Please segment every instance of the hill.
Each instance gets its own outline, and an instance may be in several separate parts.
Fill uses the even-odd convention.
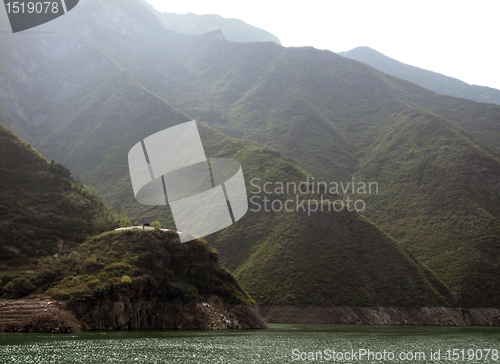
[[[383,191],[370,208],[367,216],[398,240],[425,264],[429,264],[449,287],[464,298],[462,305],[495,306],[499,304],[497,275],[499,240],[497,212],[493,206],[500,197],[496,183],[500,178],[498,167],[500,126],[500,108],[495,105],[486,105],[435,94],[410,83],[393,78],[327,52],[310,49],[284,49],[270,45],[257,45],[244,49],[262,57],[245,64],[242,49],[216,40],[202,46],[204,58],[195,57],[189,66],[203,82],[198,82],[198,92],[192,96],[193,103],[184,101],[183,108],[226,134],[256,140],[274,148],[294,160],[319,180],[333,181],[348,180],[353,176],[360,180],[378,181]],[[174,102],[178,100],[170,84],[169,91],[157,83],[143,81]],[[423,172],[425,163],[436,160],[442,161],[441,173]],[[204,107],[200,97],[208,91],[208,85],[221,91],[210,95],[210,108]],[[458,154],[442,153],[459,141]],[[422,128],[422,115],[425,120],[433,120],[432,127]],[[435,141],[435,147],[414,141],[427,139]],[[441,126],[447,125],[444,133],[435,134],[442,127],[437,127],[438,119]],[[437,199],[449,209],[437,208]],[[409,184],[412,179],[420,185],[413,188]],[[469,226],[466,235],[459,226]],[[403,179],[397,175],[404,172],[409,177]],[[486,168],[473,168],[474,163]],[[386,178],[390,171],[394,171],[390,178]],[[402,224],[397,229],[394,221]],[[398,151],[392,154],[390,147]],[[404,164],[402,156],[408,156]],[[464,166],[471,167],[465,173]],[[234,58],[226,57],[233,52]]]
[[[487,87],[467,84],[461,80],[399,62],[371,48],[365,46],[355,48],[349,51],[339,53],[341,56],[364,63],[382,72],[408,81],[432,91],[445,95],[466,99],[478,102],[500,104],[500,90]]]
[[[321,195],[317,192],[305,194],[295,193],[293,189],[279,191],[280,182],[283,186],[293,182],[298,186],[308,180],[309,176],[291,160],[272,150],[256,143],[229,138],[204,126],[201,130],[206,151],[212,157],[229,157],[240,161],[244,172],[250,199],[249,210],[245,216],[235,224],[206,238],[221,253],[221,262],[233,272],[241,283],[260,304],[278,305],[283,304],[303,305],[406,306],[418,305],[431,306],[449,305],[450,290],[424,266],[415,261],[409,254],[378,228],[355,212],[335,212],[332,206],[310,213],[297,206],[296,200],[305,201],[306,209],[309,201],[326,201],[340,203],[344,198],[324,191]],[[261,190],[265,181],[279,187],[269,194]],[[285,211],[284,205],[289,200],[295,201],[290,211]],[[270,201],[266,213],[265,197]]]
[[[265,324],[253,312],[250,306],[252,300],[228,271],[218,266],[217,255],[206,242],[199,240],[181,244],[177,233],[160,231],[128,230],[130,231],[111,232],[88,239],[67,257],[45,259],[40,273],[15,279],[4,288],[8,296],[20,297],[29,294],[40,296],[44,294],[57,300],[61,300],[85,325],[86,329],[126,329],[179,328],[189,329],[244,328],[265,328]]]
[[[0,124],[0,182],[2,186],[0,193],[0,261],[11,266],[16,265],[29,264],[33,258],[54,254],[64,247],[69,248],[82,241],[90,234],[114,223],[112,217],[95,191],[72,178],[69,171],[59,163],[49,162],[29,145]]]

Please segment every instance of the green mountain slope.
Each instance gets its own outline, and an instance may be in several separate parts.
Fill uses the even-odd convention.
[[[462,295],[466,305],[498,306],[497,284],[499,257],[497,211],[490,208],[500,199],[497,182],[500,178],[497,167],[493,168],[499,156],[500,108],[494,105],[484,105],[434,94],[414,85],[387,76],[351,62],[344,61],[332,54],[311,49],[294,49],[280,51],[275,62],[257,63],[251,72],[261,71],[258,81],[248,85],[248,91],[230,106],[214,100],[215,110],[191,109],[213,126],[229,134],[261,141],[292,157],[304,168],[320,179],[342,180],[351,174],[380,182],[384,193],[370,209],[370,218],[379,223],[433,268],[451,287]],[[460,135],[462,144],[474,147],[478,155],[458,160],[436,148],[427,149],[423,144],[413,145],[414,130],[421,124],[419,109],[442,116],[452,132],[440,134],[431,127],[425,134],[428,139],[436,138],[444,148],[455,143],[456,136]],[[442,158],[447,165],[446,172],[412,176],[428,186],[442,185],[431,195],[422,187],[412,187],[407,179],[396,178],[401,165],[398,157],[407,154],[411,156],[417,153],[425,155],[424,162]],[[207,69],[200,64],[220,65],[222,53],[226,58],[231,46],[214,40],[211,51],[207,50],[197,69]],[[239,69],[236,61],[226,67],[210,70],[210,76],[219,71],[219,79],[214,85],[220,86],[224,71],[234,78],[248,73],[246,64]],[[382,146],[388,135],[394,135],[394,144],[403,146],[393,154]],[[371,163],[384,171],[397,171],[392,175],[366,174],[364,169],[376,168]],[[466,234],[455,232],[460,224],[472,227]],[[471,168],[473,164],[488,165],[488,176],[479,168]],[[401,122],[400,115],[405,113],[404,124],[408,128],[393,130]],[[437,198],[446,206],[453,206],[452,211],[436,207]],[[456,203],[459,198],[473,192],[466,204]],[[415,208],[428,217],[412,218]],[[256,54],[272,54],[262,47],[261,52],[254,50]],[[467,173],[463,174],[464,162],[471,167]],[[322,121],[323,129],[318,129],[318,119]],[[411,232],[410,238],[399,231]],[[448,218],[459,223],[447,224]],[[374,155],[381,156],[375,165]],[[397,228],[392,224],[396,221],[402,225]],[[210,63],[207,54],[211,56],[215,63]],[[491,207],[484,213],[485,206]],[[415,167],[409,173],[416,173]]]
[[[437,280],[433,281],[426,277],[427,269],[418,266],[387,237],[381,233],[377,233],[378,229],[358,216],[351,218],[358,222],[347,232],[347,236],[361,244],[374,244],[374,248],[355,250],[343,246],[346,241],[335,229],[323,231],[316,237],[311,238],[308,228],[310,217],[300,213],[260,213],[250,212],[234,226],[207,238],[220,251],[222,264],[237,272],[241,269],[247,273],[240,277],[247,277],[249,288],[256,281],[263,288],[263,280],[258,269],[249,273],[243,268],[255,261],[254,253],[266,255],[267,247],[256,245],[256,242],[275,241],[281,245],[276,229],[281,220],[289,221],[296,230],[290,243],[295,246],[299,246],[310,240],[322,247],[322,253],[332,257],[342,255],[354,259],[358,254],[361,264],[343,262],[341,270],[350,272],[351,280],[341,282],[346,291],[359,289],[371,293],[349,295],[343,300],[333,299],[329,292],[330,286],[321,288],[321,274],[316,270],[308,272],[297,267],[303,278],[296,283],[298,291],[292,300],[286,285],[272,292],[264,291],[258,294],[259,302],[278,303],[298,303],[372,305],[410,305],[415,304],[438,305],[447,304],[442,294],[447,295],[447,289]],[[122,207],[133,218],[145,221],[160,220],[165,227],[175,228],[168,208],[143,206],[137,203],[132,193],[126,155],[130,149],[138,140],[163,129],[189,119],[166,104],[155,95],[134,84],[127,84],[96,109],[94,104],[80,115],[93,115],[92,121],[73,141],[67,132],[81,123],[78,119],[72,120],[65,128],[61,128],[51,137],[55,140],[67,139],[71,148],[50,151],[78,172],[85,181],[96,184],[100,193],[116,207]],[[199,127],[208,157],[232,157],[241,163],[249,187],[251,179],[257,178],[261,181],[294,181],[298,184],[307,179],[307,174],[289,159],[270,149],[254,142],[232,139],[201,123]],[[373,250],[383,250],[386,257],[383,261],[386,268],[383,279],[377,274],[379,257],[373,256]],[[270,266],[282,267],[284,271],[290,268],[279,257],[271,256],[263,260]],[[330,224],[339,225],[341,217],[333,211],[325,217]],[[313,265],[318,256],[313,255],[301,257],[305,267]],[[387,299],[396,295],[373,295],[373,292],[383,292],[389,286],[392,292],[398,292],[397,299]],[[394,280],[400,270],[406,272],[406,277],[400,284]],[[340,272],[330,269],[329,278],[340,278]],[[319,290],[312,301],[309,289],[313,286]],[[358,232],[361,227],[374,234],[376,238]],[[339,241],[338,245],[329,245],[330,241]],[[364,262],[369,262],[368,268],[363,267]],[[47,146],[54,145],[49,139]],[[380,277],[369,280],[365,277]],[[270,285],[273,280],[264,280]],[[274,279],[281,280],[277,274]],[[436,285],[441,293],[436,292]],[[314,286],[310,282],[318,282]]]
[[[118,89],[115,93],[103,95],[97,89],[92,95],[94,102],[71,104],[79,109],[77,113],[70,111],[76,117],[65,126],[54,130],[44,143],[40,146],[40,150],[52,158],[63,161],[72,171],[90,185],[94,185],[110,206],[125,210],[132,218],[136,218],[144,223],[159,220],[164,224],[172,222],[170,214],[156,207],[138,204],[135,200],[131,184],[128,163],[128,152],[138,141],[157,132],[190,119],[166,104],[159,98],[128,78],[123,79],[119,76],[119,82],[114,78],[103,86],[103,90]],[[65,144],[56,144],[60,140],[66,140]]]
[[[84,181],[95,181],[99,191],[110,202],[116,201],[135,219],[160,219],[165,227],[175,227],[167,208],[149,207],[138,204],[133,198],[126,157],[129,149],[141,138],[189,118],[171,108],[155,95],[134,84],[127,84],[96,108],[94,103],[79,113],[84,120],[92,120],[76,137],[70,132],[82,122],[78,117],[70,120],[66,126],[54,129],[53,140],[66,140],[71,147],[52,149],[52,153],[79,172]],[[292,299],[286,286],[272,292],[265,290],[259,294],[259,302],[280,303],[288,301],[292,303],[341,304],[349,303],[355,305],[385,304],[406,305],[418,304],[435,305],[447,304],[442,295],[448,293],[441,283],[426,278],[427,270],[418,266],[386,236],[368,222],[357,216],[352,216],[357,223],[345,233],[360,244],[374,244],[374,249],[381,249],[388,258],[383,260],[386,268],[383,278],[366,280],[366,277],[377,277],[379,257],[374,256],[372,249],[353,250],[349,247],[344,247],[346,240],[336,229],[321,231],[312,241],[320,246],[322,253],[332,257],[343,255],[353,259],[357,254],[362,264],[344,262],[341,269],[350,273],[352,279],[342,282],[343,289],[354,291],[360,287],[368,293],[351,295],[342,300],[333,299],[329,292],[330,286],[320,288],[321,276],[317,270],[309,272],[296,268],[303,276],[297,283],[297,290]],[[246,266],[255,260],[254,253],[266,255],[264,261],[271,266],[282,267],[283,272],[290,268],[276,256],[267,256],[267,247],[255,245],[257,241],[277,241],[276,225],[282,220],[289,221],[294,227],[304,227],[294,232],[291,244],[298,247],[311,238],[308,228],[310,217],[300,213],[259,213],[249,212],[240,222],[229,228],[208,238],[221,252],[221,262],[236,271],[241,268],[251,288],[253,282],[263,282],[258,269],[249,274]],[[240,161],[249,186],[250,179],[258,178],[262,181],[295,181],[299,183],[307,179],[307,175],[290,160],[268,148],[253,142],[232,139],[200,123],[200,130],[208,157],[230,157]],[[391,292],[399,292],[396,300],[388,299],[391,295],[376,296],[372,292],[383,292],[386,287],[391,287]],[[333,212],[324,217],[332,224],[341,225],[339,213]],[[313,265],[318,256],[312,255],[302,257],[304,268]],[[317,282],[318,292],[311,301],[309,289],[311,282]],[[397,283],[395,273],[401,270],[407,273],[403,283]],[[375,238],[356,232],[362,227],[373,234]],[[340,277],[338,272],[331,270],[329,277]],[[49,139],[46,145],[57,145]],[[330,241],[337,241],[339,245],[330,245]],[[364,262],[369,262],[368,267],[363,268]],[[74,103],[81,108],[83,103]],[[283,245],[285,252],[290,247]],[[437,292],[435,286],[439,287],[441,293]]]
[[[259,190],[267,180],[273,182],[273,186],[295,182],[297,186],[308,180],[308,175],[289,159],[257,143],[228,138],[202,125],[201,131],[207,153],[214,157],[229,157],[240,161],[244,172],[250,199],[249,212],[237,223],[207,238],[220,253],[222,264],[236,273],[236,277],[259,303],[272,304],[292,304],[377,306],[448,305],[446,299],[450,299],[450,290],[432,272],[416,261],[392,239],[375,226],[355,212],[344,211],[340,212],[328,211],[328,206],[324,205],[324,212],[307,213],[294,205],[294,212],[278,211],[265,212],[264,198],[275,201],[297,200],[293,190],[268,194]],[[322,200],[317,192],[298,196],[300,201],[305,200],[306,207],[309,200]],[[331,202],[343,199],[339,196],[326,193],[322,198]]]
[[[237,223],[207,238],[220,253],[222,263],[236,273],[236,277],[259,303],[274,304],[352,305],[362,306],[383,305],[387,306],[436,305],[448,305],[445,296],[449,298],[449,289],[426,268],[415,261],[389,237],[379,229],[355,212],[327,212],[328,206],[323,207],[325,211],[309,214],[298,207],[294,212],[279,211],[266,212],[263,198],[284,203],[290,199],[294,200],[298,197],[292,192],[266,194],[257,190],[267,181],[272,181],[275,186],[289,182],[295,182],[297,186],[302,182],[307,181],[308,175],[290,160],[276,152],[256,143],[228,138],[202,125],[201,131],[207,153],[214,157],[229,157],[237,160],[241,163],[245,176],[250,199],[249,212]],[[300,196],[300,200],[322,200],[316,192]],[[326,193],[323,198],[332,202],[342,197]],[[260,197],[252,201],[253,196]]]
[[[107,210],[95,191],[72,179],[68,170],[59,164],[50,163],[30,146],[0,124],[0,183],[2,187],[0,191],[0,259],[3,263],[18,264],[29,263],[30,259],[58,252],[64,243],[67,247],[84,240],[87,235],[102,228],[101,223],[107,222]]]
[[[309,217],[305,212],[294,214],[274,215],[273,229],[263,236],[262,232],[246,232],[245,240],[259,238],[259,244],[252,247],[250,258],[236,270],[236,276],[258,302],[267,304],[290,305],[318,305],[393,306],[440,306],[448,304],[444,296],[449,296],[449,289],[444,285],[426,268],[417,263],[389,237],[376,227],[358,215],[344,211],[340,213],[315,213]],[[220,240],[213,243],[222,252],[226,251],[221,247],[236,249],[241,244],[236,238],[234,231],[241,230],[242,226],[228,229]],[[259,229],[263,227],[262,223],[255,224]]]
[[[431,283],[426,277],[426,269],[418,266],[386,236],[379,232],[377,228],[358,216],[351,217],[356,223],[344,233],[359,244],[375,244],[373,248],[354,250],[346,244],[347,238],[334,229],[320,231],[319,235],[311,237],[308,226],[310,219],[305,213],[249,213],[238,224],[208,238],[221,252],[222,262],[237,271],[241,269],[249,287],[253,287],[254,282],[263,283],[263,278],[259,269],[249,273],[246,267],[254,261],[256,252],[267,257],[262,260],[271,266],[281,267],[284,272],[291,268],[277,256],[267,256],[268,246],[255,246],[256,241],[276,241],[286,252],[291,248],[276,239],[280,232],[275,229],[280,220],[287,221],[296,227],[289,243],[296,247],[311,239],[322,253],[332,257],[349,256],[349,260],[341,264],[343,272],[350,272],[351,279],[341,283],[345,291],[363,290],[355,294],[347,296],[342,300],[333,299],[329,291],[335,287],[319,285],[323,276],[318,270],[306,271],[299,268],[312,266],[317,258],[314,254],[301,257],[302,263],[296,267],[303,279],[297,281],[297,290],[291,297],[287,285],[276,290],[259,292],[259,302],[278,303],[352,304],[357,305],[411,305],[415,304],[436,305],[447,304],[442,295],[436,291],[436,284],[444,295],[448,291],[437,280]],[[99,191],[110,200],[116,196],[117,201],[125,201],[124,208],[135,218],[158,218],[167,226],[172,226],[172,221],[167,208],[153,208],[140,205],[133,198],[128,171],[126,155],[140,133],[146,136],[168,126],[164,119],[185,121],[186,117],[170,108],[154,95],[135,85],[130,84],[106,101],[98,110],[102,117],[96,117],[94,126],[86,130],[75,140],[71,142],[72,152],[63,149],[58,157],[80,169],[85,180],[99,177]],[[307,174],[278,153],[253,142],[234,140],[201,124],[200,129],[208,156],[214,157],[231,157],[240,161],[247,179],[258,178],[263,181],[287,181],[291,178],[298,183],[307,179]],[[343,225],[341,214],[333,212],[324,217],[333,226]],[[383,279],[377,276],[381,257],[373,255],[374,249],[383,251],[385,268]],[[123,105],[123,99],[137,101],[144,109],[133,106],[130,110],[114,105]],[[373,295],[373,292],[398,292],[400,299],[388,299],[391,295]],[[133,132],[124,133],[117,133],[114,120],[120,120],[119,126]],[[315,287],[319,290],[312,300],[310,294],[311,282],[318,282]],[[340,272],[330,269],[327,277],[340,278]],[[143,120],[137,130],[133,131],[133,120]],[[375,238],[365,235],[360,228],[374,234]],[[395,275],[401,270],[406,273],[404,279]],[[118,140],[112,143],[113,149],[106,147],[115,136]],[[360,265],[351,261],[356,255]],[[156,119],[147,110],[155,110]],[[62,138],[65,134],[55,134],[54,138]],[[107,151],[105,156],[99,155],[102,150]],[[338,245],[330,245],[330,241],[337,241]],[[266,279],[268,286],[274,283]],[[140,110],[147,115],[136,113]],[[281,280],[277,274],[274,279]],[[362,267],[368,261],[368,267]],[[366,277],[377,277],[367,280]]]
[[[471,141],[469,136],[440,117],[423,111],[400,114],[392,125],[380,130],[374,138],[373,154],[362,162],[359,172],[364,178],[379,181],[384,187],[384,193],[377,199],[368,199],[368,216],[392,236],[398,240],[460,295],[466,305],[500,305],[500,238],[500,196],[499,191],[500,161]],[[391,160],[390,169],[386,163]]]

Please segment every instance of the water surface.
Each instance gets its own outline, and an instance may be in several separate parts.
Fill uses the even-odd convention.
[[[0,333],[0,364],[29,364],[118,363],[180,363],[184,364],[199,363],[229,363],[233,364],[258,363],[340,362],[347,363],[500,363],[500,359],[494,353],[500,351],[500,328],[478,327],[353,326],[349,325],[298,325],[270,324],[268,330],[197,331],[139,331],[85,332],[65,335],[51,334]],[[435,355],[440,351],[440,360],[430,358],[431,352]],[[394,359],[390,361],[390,353],[394,354]],[[367,354],[360,358],[359,353]]]

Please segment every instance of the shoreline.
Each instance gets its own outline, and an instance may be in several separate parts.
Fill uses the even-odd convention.
[[[338,306],[281,306],[259,305],[259,313],[267,323],[314,324],[346,324],[369,325],[402,325],[425,326],[500,326],[500,308],[470,308],[448,307],[360,307]]]
[[[296,324],[328,324],[351,325],[400,325],[423,326],[493,326],[500,327],[500,308],[420,307],[359,307],[337,306],[279,306],[261,305],[255,307],[255,314],[260,315],[265,323]],[[89,331],[102,329],[113,330],[124,330],[142,327],[131,327],[127,325],[98,326],[95,322],[89,322],[79,315],[63,301],[58,305],[56,301],[51,299],[34,298],[32,299],[8,300],[0,299],[0,332],[29,332],[52,333],[69,333],[79,331]],[[210,319],[203,323],[199,322],[195,325],[169,325],[163,329],[232,329],[245,328],[246,325],[235,324],[239,320],[234,317],[227,317],[228,311],[218,311],[222,308],[208,303],[196,304],[206,312],[203,316]],[[236,314],[249,320],[248,315],[254,317],[251,311],[245,310]],[[149,329],[162,328],[152,325]],[[265,325],[254,325],[264,329]]]

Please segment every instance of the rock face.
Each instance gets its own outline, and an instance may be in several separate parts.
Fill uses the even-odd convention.
[[[363,324],[386,325],[418,325],[441,326],[500,326],[500,308],[458,308],[436,307],[406,308],[382,307],[320,307],[306,306],[302,307],[292,306],[260,306],[260,313],[268,323],[322,324]]]
[[[77,319],[75,315],[72,311],[68,310],[65,304],[57,304],[55,300],[41,299],[29,299],[24,300],[0,300],[0,332],[34,332],[57,333],[67,333],[81,330],[85,325]]]
[[[131,329],[260,329],[266,328],[266,324],[261,318],[257,310],[248,305],[227,305],[219,298],[215,297],[205,302],[196,302],[182,303],[170,302],[148,294],[144,287],[137,288],[111,294],[104,299],[70,303],[70,307],[83,322],[92,330]]]
[[[244,305],[234,305],[229,307],[223,304],[220,299],[214,299],[209,302],[192,303],[184,304],[180,303],[162,302],[154,298],[148,300],[131,296],[132,292],[123,292],[109,299],[91,302],[68,303],[55,301],[49,298],[17,300],[0,300],[0,332],[24,332],[67,333],[84,330],[149,329],[187,329],[210,330],[235,329],[266,329],[266,325],[255,308]]]

